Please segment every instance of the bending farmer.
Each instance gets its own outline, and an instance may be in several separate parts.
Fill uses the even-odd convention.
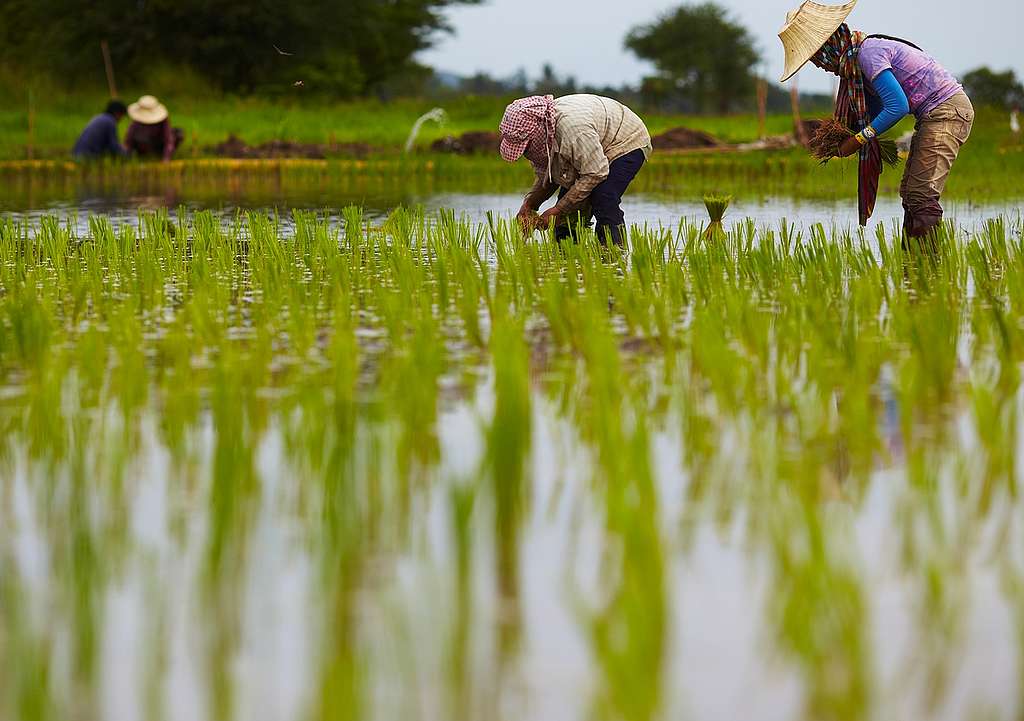
[[[873,210],[881,167],[881,155],[875,138],[889,130],[909,112],[916,116],[916,129],[900,191],[905,212],[904,229],[909,237],[925,237],[942,222],[943,211],[940,201],[952,166],[971,132],[975,116],[973,106],[958,81],[935,60],[911,42],[885,36],[852,32],[845,21],[857,4],[856,0],[841,6],[825,6],[808,0],[788,16],[780,35],[785,51],[786,68],[781,81],[789,80],[808,61],[842,79],[835,114],[857,134],[842,144],[838,155],[845,157],[860,152],[860,221],[865,225]]]
[[[176,149],[181,145],[184,135],[182,129],[172,127],[167,109],[155,96],[145,95],[128,107],[128,114],[132,121],[126,132],[125,145],[129,152],[141,158],[159,158],[166,162],[171,159]]]
[[[624,216],[621,207],[622,196],[652,151],[651,138],[642,120],[627,107],[614,100],[594,95],[578,94],[555,99],[551,96],[535,96],[517,100],[508,106],[500,125],[502,158],[511,163],[524,156],[532,163],[537,178],[520,211],[520,217],[537,212],[542,204],[560,188],[558,203],[541,215],[543,222],[555,221],[557,238],[568,237],[577,221],[589,225],[592,217],[596,217],[598,234],[602,241],[623,245]]]
[[[105,111],[90,120],[73,147],[72,154],[75,159],[83,160],[100,158],[108,156],[115,157],[122,157],[127,154],[125,149],[119,141],[117,128],[118,124],[127,112],[126,106],[120,100],[110,100]]]

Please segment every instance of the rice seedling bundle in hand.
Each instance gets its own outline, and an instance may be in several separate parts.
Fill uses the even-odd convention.
[[[704,233],[704,238],[707,239],[712,237],[717,234],[724,234],[723,218],[725,213],[734,198],[730,195],[724,196],[710,194],[704,196],[703,200],[709,214],[711,222]]]
[[[536,229],[544,229],[547,227],[545,223],[538,212],[533,211],[521,213],[516,218],[524,235],[531,235]]]
[[[855,134],[835,117],[823,121],[810,140],[809,146],[811,154],[823,164],[838,156],[839,148],[844,141]],[[891,167],[895,167],[899,161],[899,157],[897,145],[894,140],[879,138],[879,143],[883,162]]]

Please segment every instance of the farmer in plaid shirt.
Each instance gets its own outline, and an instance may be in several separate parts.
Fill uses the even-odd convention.
[[[511,163],[525,156],[534,166],[536,180],[519,213],[520,218],[531,216],[559,189],[559,198],[556,204],[541,215],[543,222],[555,221],[557,238],[566,238],[578,223],[589,225],[592,218],[596,218],[598,234],[602,241],[623,245],[624,216],[621,207],[622,196],[652,151],[650,134],[641,119],[627,107],[611,99],[585,93],[555,99],[551,96],[535,96],[517,100],[508,106],[500,126],[502,158]]]

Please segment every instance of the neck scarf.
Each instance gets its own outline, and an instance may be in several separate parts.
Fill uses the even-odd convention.
[[[538,173],[544,172],[551,182],[551,158],[554,145],[554,99],[551,95],[522,98],[513,102],[508,107],[499,129],[502,136],[514,142],[528,141],[524,153]]]
[[[865,87],[865,81],[858,62],[861,45],[866,38],[865,33],[852,31],[844,22],[812,58],[812,62],[820,68],[840,77],[840,84],[834,116],[855,134],[866,128],[870,120]],[[860,224],[865,226],[875,207],[882,168],[881,150],[877,139],[872,139],[860,149],[858,193]]]

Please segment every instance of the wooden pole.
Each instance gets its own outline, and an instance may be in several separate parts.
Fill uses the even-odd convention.
[[[757,102],[758,110],[759,138],[763,141],[766,137],[766,117],[767,95],[768,90],[766,80],[762,77],[758,77],[757,84]]]
[[[109,94],[110,99],[118,98],[115,76],[108,44],[106,40],[101,40],[101,50],[104,62]]]
[[[790,91],[791,103],[796,138],[802,144],[806,145],[808,139],[801,119],[799,103],[799,91],[797,81],[794,79],[791,83]]]
[[[31,87],[28,92],[28,125],[27,144],[26,151],[27,159],[32,160],[34,156],[34,138],[35,122],[34,99]]]

